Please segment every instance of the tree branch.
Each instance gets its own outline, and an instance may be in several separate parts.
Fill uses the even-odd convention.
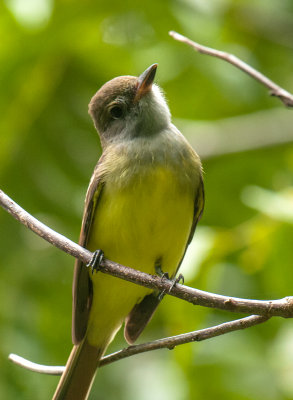
[[[293,317],[293,297],[286,297],[282,299],[269,301],[244,299],[220,295],[203,291],[183,285],[179,284],[174,285],[174,282],[157,276],[147,274],[114,262],[105,258],[100,265],[100,272],[108,274],[151,289],[158,290],[196,305],[224,310],[232,312],[261,315],[269,317],[274,316],[279,316],[287,318]],[[92,259],[93,253],[83,248],[64,236],[56,232],[42,223],[32,216],[18,205],[0,189],[0,205],[16,219],[47,241],[67,253],[79,259],[86,264]]]
[[[240,69],[265,86],[270,90],[270,95],[277,97],[283,102],[283,104],[289,107],[293,107],[293,95],[282,88],[268,78],[264,75],[240,59],[232,54],[204,46],[198,43],[193,41],[186,37],[174,31],[170,31],[169,35],[176,40],[187,44],[195,50],[200,53],[216,57],[222,59]]]
[[[174,349],[176,346],[192,342],[198,342],[238,330],[245,329],[265,322],[270,318],[263,316],[253,315],[251,316],[228,322],[215,326],[179,335],[169,337],[137,345],[133,345],[121,350],[106,356],[101,359],[99,366],[101,367],[128,357],[150,351],[161,349]],[[61,375],[66,367],[60,366],[48,366],[34,363],[19,356],[11,353],[9,356],[10,361],[24,368],[34,372],[52,375]]]

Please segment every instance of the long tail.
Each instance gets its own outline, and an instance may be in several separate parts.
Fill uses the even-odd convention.
[[[91,346],[85,338],[80,344],[74,346],[68,359],[64,373],[62,375],[52,400],[85,400],[87,399],[93,382],[99,361],[103,354],[105,349]]]

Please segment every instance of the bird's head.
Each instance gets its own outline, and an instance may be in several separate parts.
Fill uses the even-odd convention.
[[[118,140],[130,140],[137,137],[146,137],[154,135],[167,127],[170,123],[170,112],[165,100],[158,86],[153,83],[156,74],[157,64],[153,64],[142,73],[139,77],[129,76],[122,76],[115,78],[103,85],[93,97],[90,102],[89,107],[89,112],[100,135],[101,139],[103,145]]]

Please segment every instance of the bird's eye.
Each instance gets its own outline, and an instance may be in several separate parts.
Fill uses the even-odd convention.
[[[124,112],[124,111],[122,107],[118,105],[114,105],[116,106],[111,107],[110,111],[109,111],[111,116],[115,119],[119,119],[123,116]]]

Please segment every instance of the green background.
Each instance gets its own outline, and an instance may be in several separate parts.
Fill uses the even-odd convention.
[[[87,112],[87,105],[91,97],[104,82],[116,76],[126,74],[137,75],[155,61],[159,64],[156,80],[165,91],[175,123],[192,143],[202,158],[205,172],[206,208],[182,270],[188,285],[226,295],[262,299],[280,298],[292,294],[293,224],[293,145],[292,110],[285,109],[279,100],[268,96],[266,89],[240,71],[222,61],[195,53],[192,49],[168,36],[168,30],[176,30],[203,44],[234,53],[289,90],[293,91],[293,4],[291,0],[205,0],[134,1],[7,0],[0,3],[0,187],[25,209],[57,231],[76,241],[79,234],[84,198],[89,178],[100,153],[99,140]],[[293,399],[293,321],[276,318],[263,325],[203,342],[181,346],[172,351],[163,350],[130,358],[100,369],[90,399],[165,400],[208,399],[243,400],[268,400]],[[64,365],[71,348],[71,285],[74,259],[44,242],[0,209],[0,399],[50,399],[59,378],[32,373],[9,363],[6,355],[13,352],[39,363],[54,365]],[[139,342],[207,327],[240,316],[198,307],[167,297]],[[110,350],[116,350],[126,345],[120,332]]]

